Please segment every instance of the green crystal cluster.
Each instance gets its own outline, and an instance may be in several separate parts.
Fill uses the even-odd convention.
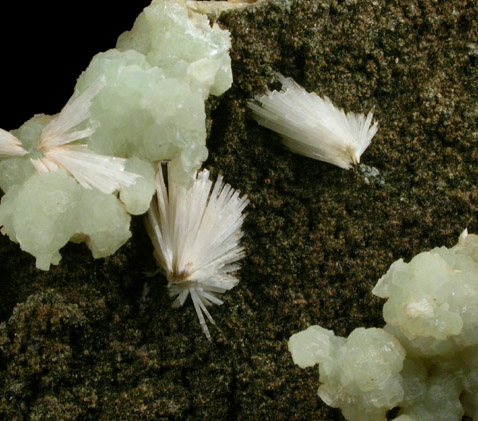
[[[82,93],[98,76],[103,75],[106,80],[106,87],[92,100],[91,119],[100,125],[88,143],[95,152],[126,158],[139,157],[150,161],[171,160],[171,172],[176,182],[187,184],[194,172],[198,170],[207,157],[205,115],[204,102],[210,94],[220,95],[232,85],[232,74],[228,52],[231,45],[229,32],[222,30],[216,25],[211,27],[207,16],[190,12],[179,3],[158,2],[144,9],[137,19],[131,31],[123,33],[118,39],[117,48],[96,55],[85,72],[79,78],[76,89]]]
[[[0,159],[0,188],[5,192],[0,207],[0,224],[2,232],[35,257],[37,268],[48,270],[51,264],[58,264],[61,257],[59,251],[68,241],[85,241],[95,257],[111,256],[130,236],[130,214],[137,215],[147,211],[154,191],[154,161],[172,160],[172,172],[177,182],[186,184],[207,157],[204,103],[209,94],[219,95],[231,86],[232,78],[229,54],[230,34],[216,26],[211,27],[206,16],[190,12],[182,3],[163,1],[146,8],[139,16],[132,30],[121,35],[116,48],[95,56],[86,71],[79,77],[75,91],[80,95],[101,76],[107,82],[91,103],[89,124],[97,129],[87,141],[89,148],[98,154],[127,158],[125,170],[142,176],[131,186],[121,188],[117,194],[106,194],[83,188],[63,169],[40,175],[36,173],[31,161],[42,155],[37,146],[42,130],[54,116],[36,115],[12,133],[29,153],[25,156]]]
[[[319,387],[318,394],[325,403],[334,407],[340,407],[345,417],[351,420],[386,420],[385,415],[388,409],[393,407],[403,399],[403,390],[399,373],[402,369],[405,356],[405,351],[396,338],[381,329],[368,329],[360,328],[353,331],[347,339],[335,336],[333,332],[318,326],[311,326],[306,330],[291,336],[289,346],[296,364],[303,368],[319,364],[321,386]]]
[[[303,368],[319,364],[320,380],[319,396],[329,405],[340,408],[347,420],[386,420],[386,412],[398,405],[401,409],[399,416],[400,421],[415,420],[461,420],[464,415],[478,419],[478,235],[467,235],[466,231],[460,236],[458,244],[451,248],[441,247],[417,255],[408,264],[400,260],[394,263],[372,291],[375,295],[388,299],[383,309],[386,326],[382,329],[355,329],[347,339],[335,336],[332,332],[315,325],[292,336],[289,345],[294,362]]]
[[[62,169],[41,175],[35,174],[23,184],[14,186],[5,196],[0,207],[0,219],[5,233],[18,241],[23,249],[36,257],[36,264],[38,268],[47,270],[51,263],[58,264],[61,258],[59,249],[69,241],[85,241],[95,257],[104,257],[120,247],[131,235],[129,228],[130,217],[115,196],[105,194],[93,189],[84,189]]]

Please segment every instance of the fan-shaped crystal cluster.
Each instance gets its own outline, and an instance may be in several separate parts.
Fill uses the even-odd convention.
[[[289,345],[294,361],[302,367],[319,364],[320,380],[319,396],[329,405],[341,408],[345,417],[350,420],[386,420],[385,411],[396,406],[401,407],[399,420],[461,420],[464,414],[478,420],[478,235],[468,235],[466,230],[460,237],[457,245],[451,248],[441,247],[417,255],[407,264],[401,259],[393,264],[388,271],[379,281],[373,291],[375,295],[388,299],[383,309],[386,326],[382,329],[356,329],[347,339],[334,337],[333,333],[318,326],[314,326],[291,337]]]
[[[249,202],[246,196],[241,197],[240,193],[224,182],[220,175],[214,184],[209,178],[209,171],[205,170],[196,175],[191,186],[186,188],[169,179],[167,188],[160,168],[157,177],[157,201],[153,201],[152,205],[147,215],[146,225],[154,247],[154,254],[160,270],[167,277],[170,296],[175,298],[173,306],[178,307],[183,305],[190,295],[201,326],[206,338],[211,341],[211,337],[204,314],[211,323],[215,322],[206,307],[213,305],[220,305],[224,302],[217,297],[233,288],[240,281],[234,276],[239,267],[239,262],[244,256],[244,249],[239,245],[243,234],[241,229],[245,216],[243,211]]]
[[[334,105],[328,97],[321,97],[313,92],[309,93],[291,78],[286,78],[279,73],[278,77],[283,86],[281,91],[268,92],[264,95],[256,97],[254,102],[250,102],[249,106],[259,124],[278,133],[282,136],[284,145],[292,152],[315,159],[333,164],[345,169],[351,168],[352,164],[358,164],[362,154],[368,147],[378,128],[378,122],[372,124],[373,112],[369,112],[367,115],[350,112],[345,112]]]
[[[90,101],[102,86],[103,81],[99,80],[80,95],[75,94],[57,116],[37,115],[13,133],[2,132],[3,149],[12,151],[0,164],[0,186],[5,192],[0,208],[0,222],[2,233],[19,243],[22,249],[35,256],[38,268],[47,270],[51,263],[57,264],[61,258],[58,250],[69,241],[85,241],[95,257],[105,257],[119,248],[130,236],[128,211],[132,213],[137,207],[137,194],[126,196],[121,203],[113,193],[125,191],[141,192],[148,183],[147,174],[141,172],[135,173],[135,168],[131,167],[131,172],[125,169],[126,160],[94,153],[82,140],[90,135],[95,129],[88,122]],[[142,213],[148,208],[144,203]],[[77,128],[86,122],[83,129]]]

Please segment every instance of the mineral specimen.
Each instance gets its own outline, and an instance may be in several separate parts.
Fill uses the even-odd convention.
[[[86,242],[96,258],[113,254],[129,237],[129,214],[140,214],[147,211],[155,188],[152,161],[171,160],[171,178],[185,185],[191,182],[195,172],[207,157],[204,103],[209,94],[219,95],[232,84],[232,75],[228,51],[230,47],[230,34],[215,25],[211,27],[207,17],[187,10],[185,3],[164,1],[147,7],[139,16],[132,30],[121,35],[116,48],[95,56],[87,69],[78,80],[74,96],[57,116],[36,115],[17,130],[10,133],[0,130],[0,187],[5,193],[0,206],[0,224],[4,233],[37,258],[37,267],[45,270],[60,260],[59,249],[70,240]],[[43,175],[35,176],[35,169]],[[88,191],[92,187],[100,191]]]
[[[209,341],[211,337],[203,314],[213,323],[215,322],[206,307],[213,304],[219,305],[223,303],[217,296],[233,288],[240,281],[233,275],[239,268],[238,262],[244,255],[244,250],[239,244],[243,234],[241,228],[245,216],[242,212],[249,202],[246,196],[241,196],[219,177],[214,185],[209,179],[209,171],[203,170],[197,175],[191,187],[186,188],[170,180],[167,190],[161,169],[157,176],[157,204],[154,200],[146,221],[147,229],[154,246],[154,254],[159,267],[167,278],[170,296],[176,297],[173,307],[181,307],[190,294],[202,329]]]
[[[385,411],[396,406],[401,408],[399,420],[461,420],[463,415],[478,417],[478,235],[468,235],[466,229],[460,237],[457,245],[449,249],[442,247],[417,255],[407,265],[401,259],[393,264],[388,271],[378,282],[373,291],[375,295],[388,299],[383,308],[384,318],[387,323],[384,329],[356,329],[347,339],[334,337],[333,333],[315,325],[290,337],[289,348],[295,363],[302,367],[312,366],[319,362],[320,382],[319,395],[328,405],[340,407],[347,420],[386,420]]]
[[[364,420],[377,421],[386,419],[385,414],[403,399],[403,390],[399,373],[402,369],[405,356],[405,351],[397,339],[383,330],[374,328],[368,329],[360,328],[353,331],[347,339],[336,337],[332,331],[316,326],[311,326],[306,330],[291,336],[289,343],[289,349],[296,364],[303,368],[319,364],[320,379],[321,385],[317,393],[328,406],[341,408],[346,419],[353,420]]]
[[[48,270],[51,263],[58,264],[61,258],[58,250],[71,240],[85,241],[95,257],[105,257],[119,248],[131,235],[129,229],[130,217],[114,195],[105,194],[93,189],[85,189],[63,170],[59,170],[41,175],[35,173],[26,181],[9,189],[2,199],[0,210],[0,222],[3,226],[2,233],[8,235],[13,241],[17,241],[23,249],[36,257],[36,264],[39,269]]]
[[[388,299],[383,308],[383,313],[387,329],[397,336],[411,355],[419,357],[439,356],[448,357],[457,353],[472,345],[478,345],[478,235],[468,235],[466,229],[460,237],[457,245],[449,249],[442,247],[417,255],[407,264],[400,259],[392,265],[388,271],[378,282],[372,292],[379,297]]]
[[[373,113],[369,112],[366,117],[362,114],[347,113],[333,105],[328,97],[321,97],[313,93],[309,93],[292,79],[278,74],[279,79],[283,86],[282,91],[269,91],[264,95],[255,98],[259,105],[254,102],[249,103],[255,118],[261,125],[282,135],[284,145],[293,152],[315,159],[333,164],[345,169],[349,169],[351,165],[359,163],[362,153],[366,150],[377,131],[377,123],[372,124]]]
[[[80,95],[75,93],[57,116],[52,119],[43,129],[37,142],[30,150],[30,160],[37,172],[41,174],[59,169],[64,169],[77,180],[80,185],[87,189],[95,188],[106,194],[112,193],[124,186],[130,186],[134,185],[139,176],[124,170],[125,159],[96,154],[89,149],[87,145],[75,142],[90,136],[96,129],[90,126],[82,130],[74,130],[81,124],[89,119],[89,108],[93,97],[104,87],[104,78],[99,78],[84,92]]]
[[[100,79],[81,95],[75,94],[56,117],[40,115],[34,117],[13,133],[4,132],[1,140],[4,158],[0,163],[0,186],[5,192],[0,208],[0,223],[3,233],[20,244],[21,248],[35,256],[38,269],[48,270],[51,263],[57,264],[60,259],[59,249],[69,241],[85,241],[95,257],[104,257],[114,252],[130,237],[129,226],[130,218],[121,204],[112,193],[125,187],[133,189],[140,175],[125,171],[126,160],[97,154],[91,151],[86,144],[76,142],[89,136],[95,129],[90,126],[77,131],[78,126],[88,120],[88,111],[91,99],[101,88],[104,83]],[[136,195],[126,198],[134,201]],[[125,203],[127,207],[133,205]]]
[[[216,25],[210,26],[207,16],[191,12],[180,2],[160,1],[144,9],[137,19],[131,31],[123,33],[118,39],[117,48],[95,56],[86,71],[80,77],[76,87],[81,93],[99,76],[105,77],[106,86],[92,102],[91,118],[100,125],[90,139],[90,148],[99,153],[127,158],[138,157],[152,162],[172,159],[172,177],[186,185],[207,157],[205,114],[204,102],[209,94],[220,95],[232,85],[232,73],[228,51],[231,45],[229,32],[222,30]]]

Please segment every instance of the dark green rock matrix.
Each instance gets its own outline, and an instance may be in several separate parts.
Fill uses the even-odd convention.
[[[316,395],[318,384],[316,369],[301,370],[293,364],[286,343],[291,334],[317,323],[345,336],[358,326],[382,326],[381,303],[370,291],[392,262],[440,245],[453,246],[464,227],[478,234],[478,91],[478,6],[474,0],[430,1],[283,1],[223,14],[217,21],[232,34],[233,87],[219,99],[209,102],[209,167],[250,198],[243,242],[247,249],[238,287],[224,295],[225,305],[211,309],[218,326],[211,328],[213,343],[207,343],[190,302],[178,311],[171,308],[164,278],[149,273],[155,269],[151,246],[139,217],[133,221],[133,238],[113,257],[94,261],[85,246],[66,245],[60,265],[47,272],[35,271],[33,259],[6,238],[0,237],[1,286],[0,327],[0,420],[150,420],[154,419],[261,420],[342,420],[340,412],[324,405]],[[374,107],[380,130],[361,159],[366,166],[349,171],[289,153],[281,147],[279,137],[254,123],[245,102],[268,88],[277,88],[275,71],[292,77],[310,91],[329,96],[341,108],[364,113]]]

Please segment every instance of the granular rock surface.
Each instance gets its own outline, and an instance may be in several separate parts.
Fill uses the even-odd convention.
[[[209,156],[206,166],[250,198],[243,242],[248,254],[238,275],[241,283],[224,296],[224,305],[210,309],[217,325],[211,328],[212,344],[204,338],[191,303],[173,310],[164,278],[156,274],[151,245],[139,216],[133,220],[133,237],[112,257],[94,260],[85,246],[69,244],[62,251],[63,261],[48,272],[36,271],[33,259],[5,237],[0,237],[0,295],[0,418],[7,420],[149,420],[153,419],[210,420],[343,420],[339,411],[325,406],[316,395],[318,380],[316,369],[301,370],[293,364],[286,345],[290,335],[315,323],[346,337],[355,327],[382,327],[381,302],[370,291],[392,262],[440,245],[451,247],[464,227],[478,234],[478,7],[475,1],[293,1],[267,2],[238,11],[227,12],[215,19],[232,33],[233,87],[221,97],[208,102]],[[246,102],[267,89],[279,88],[276,72],[292,77],[306,89],[331,98],[334,103],[348,111],[365,112],[373,108],[380,129],[362,158],[363,164],[349,171],[293,154],[282,148],[279,137],[255,123]]]

